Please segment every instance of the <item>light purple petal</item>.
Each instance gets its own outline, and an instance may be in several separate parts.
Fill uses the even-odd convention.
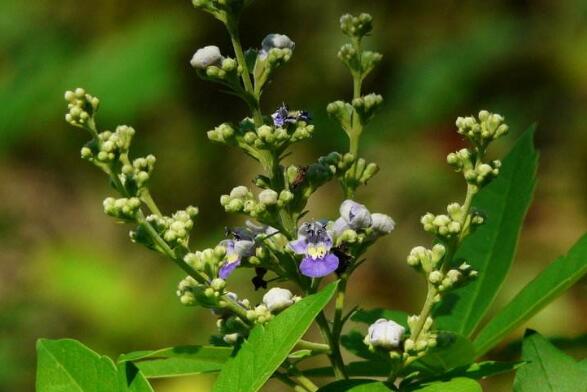
[[[288,243],[288,246],[297,254],[305,254],[308,245],[305,238],[302,238],[295,240]]]
[[[332,227],[333,236],[336,238],[340,236],[345,230],[350,229],[350,227],[347,223],[345,219],[341,217],[339,217],[334,223]]]
[[[234,271],[240,264],[240,258],[238,261],[231,263],[227,263],[222,266],[219,271],[219,277],[222,279],[226,280]]]
[[[226,253],[229,254],[234,252],[235,242],[234,240],[224,240],[220,242],[220,245],[226,248]]]
[[[245,240],[239,240],[241,241],[236,241],[234,244],[234,252],[238,254],[240,258],[241,257],[247,257],[252,255],[255,243],[253,241]]]
[[[304,275],[308,277],[315,278],[323,277],[333,272],[337,269],[339,264],[339,260],[337,256],[333,254],[329,253],[324,258],[320,259],[313,259],[309,257],[305,257],[302,261],[300,265],[300,272]]]

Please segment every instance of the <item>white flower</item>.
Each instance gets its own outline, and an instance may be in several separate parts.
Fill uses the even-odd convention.
[[[380,347],[386,349],[390,349],[399,347],[402,337],[405,332],[405,328],[392,320],[380,319],[369,327],[367,335],[364,340],[365,344],[375,347]]]
[[[223,59],[219,47],[211,45],[198,49],[193,56],[190,63],[194,68],[205,69],[212,65],[220,65]]]
[[[262,44],[262,50],[266,52],[274,48],[285,49],[294,49],[295,44],[287,35],[279,34],[269,34],[263,39]]]
[[[276,287],[270,289],[263,297],[262,301],[265,306],[272,312],[278,311],[286,308],[292,305],[295,301],[293,294],[289,290],[281,288]]]
[[[372,223],[371,227],[378,232],[382,234],[388,234],[395,229],[395,223],[393,219],[387,215],[379,213],[371,213]]]
[[[277,203],[278,197],[278,193],[273,190],[269,189],[264,189],[258,196],[259,200],[262,204],[269,205],[273,205]]]

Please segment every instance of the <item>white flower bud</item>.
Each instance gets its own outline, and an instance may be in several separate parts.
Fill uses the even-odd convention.
[[[339,211],[342,217],[348,224],[352,229],[361,229],[366,228],[371,226],[372,222],[371,215],[368,210],[364,205],[357,203],[351,200],[345,200],[341,205]]]
[[[365,343],[374,347],[380,347],[386,349],[391,349],[399,347],[403,336],[405,332],[405,328],[392,320],[380,319],[369,327],[367,336],[365,338]]]
[[[263,39],[262,44],[262,49],[267,52],[273,48],[286,49],[294,49],[295,44],[287,35],[279,34],[269,34]]]
[[[277,203],[278,197],[278,193],[273,190],[269,189],[264,189],[258,196],[259,200],[262,204],[269,205],[273,205]]]
[[[230,193],[230,197],[234,199],[239,199],[244,198],[248,195],[249,189],[245,186],[238,186],[234,188],[233,188]]]
[[[224,335],[223,339],[225,343],[230,344],[234,344],[238,341],[239,335],[238,333],[234,333],[230,334]]]
[[[393,219],[387,215],[379,213],[375,213],[371,215],[372,223],[371,227],[375,230],[383,234],[388,234],[395,229],[395,223]]]
[[[220,49],[216,46],[207,46],[197,50],[191,59],[190,64],[195,68],[201,69],[205,69],[212,65],[220,65],[223,58],[221,54]]]
[[[270,289],[263,297],[262,301],[265,306],[272,312],[278,311],[286,308],[290,306],[294,303],[293,294],[289,290],[281,288],[276,287]]]

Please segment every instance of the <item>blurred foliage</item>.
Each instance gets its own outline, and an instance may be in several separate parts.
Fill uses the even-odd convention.
[[[194,11],[189,1],[121,0],[0,1],[0,180],[0,264],[0,390],[31,391],[33,384],[35,338],[73,336],[99,351],[113,355],[137,349],[203,342],[215,326],[207,311],[181,307],[174,294],[180,271],[127,241],[127,230],[101,215],[101,200],[110,192],[100,175],[79,160],[78,151],[86,136],[67,127],[63,121],[65,89],[83,86],[102,99],[101,123],[109,128],[123,122],[137,127],[140,152],[152,152],[159,158],[154,181],[155,195],[168,210],[195,203],[202,211],[195,233],[199,245],[210,245],[221,238],[223,227],[239,221],[222,213],[217,197],[237,183],[247,183],[256,171],[253,163],[236,152],[208,143],[204,132],[223,121],[240,119],[246,112],[242,104],[198,79],[188,63],[192,53],[200,46],[216,44],[228,52],[229,42],[221,27],[205,15]],[[422,239],[417,221],[425,211],[436,211],[448,200],[462,193],[457,179],[444,164],[444,155],[461,144],[453,130],[455,116],[473,113],[483,108],[504,114],[515,132],[497,149],[508,150],[516,135],[532,122],[539,122],[537,137],[542,154],[538,194],[527,222],[518,259],[499,303],[503,303],[548,263],[568,248],[585,229],[587,220],[587,133],[584,126],[587,120],[587,3],[581,0],[553,1],[502,0],[490,2],[443,0],[418,2],[375,0],[367,2],[348,0],[274,2],[257,0],[243,22],[243,41],[256,47],[267,32],[288,33],[297,43],[293,61],[268,88],[262,108],[268,112],[284,101],[313,113],[318,130],[316,138],[290,158],[305,163],[317,156],[345,146],[345,136],[326,118],[326,103],[351,93],[351,84],[343,66],[336,61],[336,50],[344,38],[338,34],[338,16],[347,11],[367,11],[376,16],[376,33],[369,44],[385,54],[384,65],[365,87],[385,95],[385,108],[365,137],[363,155],[380,163],[383,170],[359,197],[374,209],[391,214],[399,224],[395,234],[375,248],[351,285],[350,302],[413,311],[421,303],[421,286],[410,284],[413,274],[403,263],[408,250]],[[587,287],[584,281],[528,324],[543,334],[571,338],[586,332]],[[176,382],[159,382],[156,386],[159,391],[209,390],[210,378],[195,378]],[[313,218],[318,210],[334,213],[333,187],[321,191],[311,203]],[[490,390],[510,390],[511,374]],[[249,277],[245,271],[237,276],[249,291]],[[504,358],[517,355],[504,350]],[[156,313],[157,323],[147,322]]]

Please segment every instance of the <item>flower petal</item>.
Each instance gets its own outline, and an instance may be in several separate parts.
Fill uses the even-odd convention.
[[[296,254],[305,254],[307,249],[308,244],[305,238],[303,237],[296,240],[289,242],[288,245]]]
[[[345,230],[350,229],[350,227],[347,223],[346,220],[341,217],[339,217],[334,223],[331,230],[332,230],[332,234],[334,238],[336,238],[340,236]]]
[[[308,277],[314,278],[323,277],[333,272],[337,269],[339,264],[339,260],[337,256],[329,252],[324,258],[320,259],[313,259],[310,257],[305,257],[302,261],[300,265],[300,272],[304,275]]]
[[[219,276],[220,278],[225,280],[233,273],[236,268],[240,265],[241,261],[239,258],[236,262],[228,263],[225,264],[220,268],[219,272]]]

